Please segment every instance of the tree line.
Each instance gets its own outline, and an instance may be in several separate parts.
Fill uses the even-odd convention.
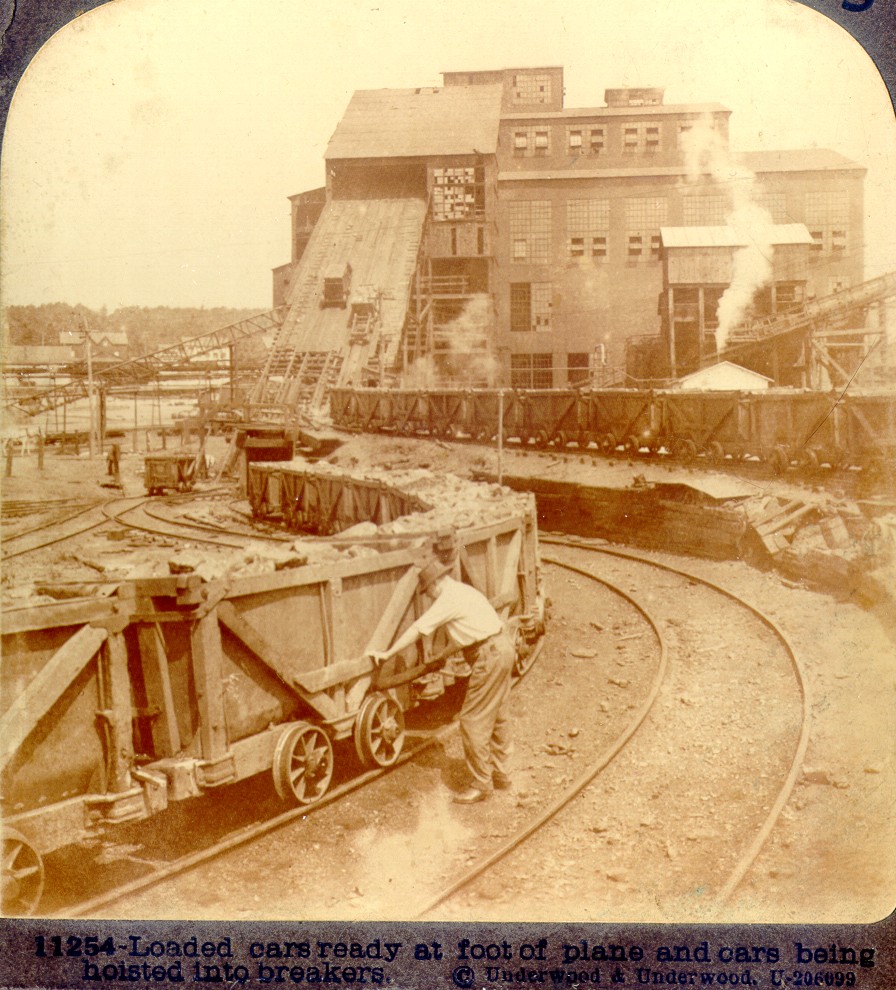
[[[81,305],[51,304],[5,307],[6,343],[14,345],[58,345],[62,333],[89,329],[96,339],[106,333],[126,331],[128,336],[128,352],[131,358],[149,353],[174,343],[213,331],[257,314],[262,308],[244,309],[221,307],[203,308],[147,307],[131,306],[110,311],[104,308],[97,310]],[[246,358],[261,345],[256,339],[240,343],[240,350]]]

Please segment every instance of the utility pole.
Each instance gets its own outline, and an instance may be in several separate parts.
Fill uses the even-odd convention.
[[[85,341],[88,381],[89,432],[89,455],[91,460],[95,457],[96,449],[95,404],[92,359],[92,338],[86,322],[86,317],[82,317],[84,324],[83,332]]]

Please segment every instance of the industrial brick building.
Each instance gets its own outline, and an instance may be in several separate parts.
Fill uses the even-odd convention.
[[[326,186],[293,197],[292,261],[274,271],[274,300],[290,309],[268,371],[273,381],[296,379],[296,361],[308,364],[307,382],[350,383],[401,374],[406,383],[435,384],[453,380],[536,388],[580,383],[617,384],[678,376],[700,366],[737,322],[780,312],[863,281],[863,168],[828,149],[733,153],[728,147],[729,110],[717,103],[665,105],[662,89],[609,89],[603,107],[565,108],[562,67],[443,73],[442,87],[356,91],[326,148]],[[346,271],[345,309],[333,309],[320,296],[323,278]],[[294,393],[267,396],[281,401],[298,397]],[[756,368],[776,378],[782,369]]]

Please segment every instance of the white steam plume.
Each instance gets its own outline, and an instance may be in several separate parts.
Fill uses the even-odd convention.
[[[465,386],[493,386],[498,382],[499,364],[491,349],[492,336],[489,331],[491,320],[489,295],[483,293],[474,295],[466,304],[462,312],[453,320],[439,328],[440,341],[448,346],[436,353],[424,354],[412,364],[405,375],[405,386],[413,388]]]
[[[722,351],[733,328],[743,321],[756,292],[771,281],[773,274],[773,217],[757,200],[757,180],[753,172],[733,159],[725,142],[714,126],[711,117],[703,116],[683,136],[684,157],[689,181],[704,183],[706,174],[727,201],[725,220],[745,246],[734,251],[731,282],[719,301],[717,313],[719,324],[716,334],[717,350]]]

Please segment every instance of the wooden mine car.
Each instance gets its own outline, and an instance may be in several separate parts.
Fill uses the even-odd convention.
[[[442,648],[438,640],[416,644],[377,670],[367,653],[386,649],[429,603],[417,580],[424,560],[448,542],[454,546],[455,572],[487,594],[516,637],[521,665],[544,627],[533,501],[525,512],[509,513],[488,525],[412,539],[392,539],[380,551],[253,576],[203,581],[195,572],[123,582],[109,596],[7,610],[4,617],[0,723],[0,763],[4,814],[2,895],[4,914],[33,912],[42,894],[42,856],[115,825],[153,817],[173,802],[208,794],[235,781],[266,772],[279,795],[300,805],[311,805],[325,794],[334,773],[334,742],[350,738],[365,765],[386,767],[398,760],[404,738],[404,711],[432,692],[431,655]],[[360,496],[340,500],[343,523],[363,521],[371,505]],[[332,528],[332,505],[319,503],[321,530]],[[445,668],[446,684],[459,672]]]
[[[346,307],[351,287],[352,271],[351,265],[347,263],[345,265],[327,270],[324,275],[319,307],[324,308],[337,306],[344,309]]]
[[[621,448],[630,454],[664,449],[668,455],[687,462],[699,456],[715,463],[751,457],[764,461],[779,473],[795,462],[810,471],[820,466],[877,468],[893,463],[896,453],[896,391],[851,389],[843,393],[778,388],[754,392],[616,389],[562,389],[528,390],[460,389],[419,390],[336,388],[329,392],[333,424],[351,429],[468,438],[487,442],[497,437],[500,408],[504,438],[538,446],[577,444],[580,449],[593,448],[610,455]]]
[[[192,489],[195,481],[199,460],[196,453],[148,453],[144,459],[144,485],[148,494],[152,495],[160,493],[165,490],[188,491]]]

